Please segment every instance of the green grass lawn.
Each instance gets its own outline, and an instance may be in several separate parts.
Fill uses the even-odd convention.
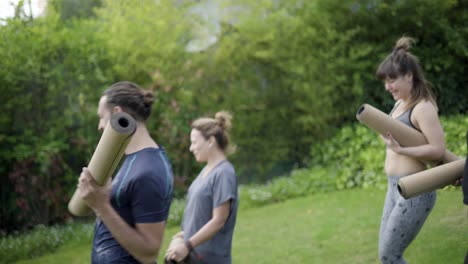
[[[339,192],[319,194],[278,204],[239,211],[233,246],[233,263],[346,263],[378,263],[377,252],[378,231],[385,191],[360,189]],[[468,249],[468,226],[467,209],[462,206],[460,191],[439,191],[437,204],[419,235],[405,253],[405,257],[409,263],[437,264],[442,263],[463,263],[464,254]],[[57,263],[89,263],[90,242],[62,246],[56,253],[35,259],[16,263],[52,264]],[[164,248],[160,255],[163,255],[171,237],[179,228],[170,228],[166,230]]]

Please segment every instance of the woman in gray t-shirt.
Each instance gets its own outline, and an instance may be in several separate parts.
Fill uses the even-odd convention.
[[[192,130],[190,136],[191,144],[190,149],[198,162],[206,163],[206,165],[191,185],[188,191],[186,207],[184,213],[181,232],[174,237],[166,254],[166,259],[178,261],[184,260],[189,263],[214,263],[218,264],[231,263],[231,252],[233,235],[236,219],[238,204],[237,179],[233,165],[226,159],[229,145],[229,131],[231,127],[231,114],[224,112],[218,112],[214,118],[199,118],[192,123]]]

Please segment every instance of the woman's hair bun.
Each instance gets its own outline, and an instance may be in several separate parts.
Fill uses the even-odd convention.
[[[404,51],[409,51],[414,43],[415,43],[415,40],[413,38],[404,36],[397,40],[394,50],[397,51],[401,49],[406,50]]]
[[[215,114],[215,120],[220,127],[224,130],[228,131],[231,129],[231,125],[232,115],[229,113],[225,111],[220,111]]]

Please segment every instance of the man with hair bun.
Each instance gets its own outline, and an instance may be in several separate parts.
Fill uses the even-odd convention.
[[[109,121],[112,113],[125,112],[129,114],[136,120],[137,126],[134,134],[125,151],[125,159],[118,172],[110,183],[105,186],[99,186],[87,168],[84,168],[80,176],[78,188],[82,197],[97,216],[92,249],[91,262],[96,264],[111,263],[155,263],[161,247],[173,191],[173,177],[172,168],[164,149],[153,140],[146,126],[146,121],[151,113],[151,109],[154,99],[151,91],[145,91],[132,82],[120,82],[114,84],[105,90],[99,101],[98,110],[99,121],[98,130],[103,130]]]
[[[181,232],[175,235],[166,254],[166,262],[174,261],[179,262],[213,264],[232,264],[231,254],[232,242],[238,206],[238,200],[237,179],[233,165],[226,159],[230,151],[229,131],[231,127],[231,115],[226,112],[217,112],[214,118],[199,118],[192,123],[190,138],[191,142],[190,149],[197,161],[207,164],[190,186],[188,191],[186,207],[184,213]]]
[[[386,145],[385,171],[387,175],[388,185],[384,206],[379,238],[379,260],[385,264],[402,264],[407,263],[404,258],[403,253],[417,235],[430,213],[436,201],[436,191],[430,192],[408,199],[403,198],[398,191],[397,184],[399,179],[426,169],[426,164],[421,160],[432,161],[440,161],[443,157],[445,150],[444,132],[439,120],[437,104],[429,83],[425,78],[417,57],[409,52],[414,39],[407,37],[402,37],[397,42],[393,50],[378,67],[376,74],[378,78],[384,81],[385,89],[392,94],[393,98],[396,102],[390,116],[421,132],[427,140],[428,144],[412,147],[402,147],[389,132],[382,137]]]

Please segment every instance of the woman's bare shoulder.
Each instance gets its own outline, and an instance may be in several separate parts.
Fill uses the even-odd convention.
[[[437,114],[437,109],[433,102],[432,102],[428,100],[421,100],[421,101],[417,103],[414,107],[413,111],[416,113],[426,114],[433,113]]]

